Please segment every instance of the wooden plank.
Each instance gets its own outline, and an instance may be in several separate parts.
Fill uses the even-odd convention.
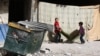
[[[8,26],[9,25],[11,27],[18,28],[16,29],[22,30],[27,32],[31,32],[31,30],[24,27],[18,24],[13,22],[9,22]]]

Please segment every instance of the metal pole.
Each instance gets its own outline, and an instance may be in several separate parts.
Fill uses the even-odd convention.
[[[37,0],[37,22],[39,22],[39,1]]]

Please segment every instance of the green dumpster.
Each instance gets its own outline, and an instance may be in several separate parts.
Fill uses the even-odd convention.
[[[9,27],[8,31],[4,45],[3,49],[4,47],[4,49],[9,51],[12,52],[17,53],[23,55],[25,55],[29,53],[33,53],[39,50],[40,48],[44,37],[45,31],[44,29],[39,29],[35,30],[37,29],[33,30],[30,30],[18,25],[16,27],[16,24],[12,23]]]

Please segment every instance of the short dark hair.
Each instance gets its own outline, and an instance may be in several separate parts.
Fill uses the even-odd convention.
[[[55,18],[56,21],[58,18]]]
[[[79,25],[83,25],[83,22],[79,22]]]

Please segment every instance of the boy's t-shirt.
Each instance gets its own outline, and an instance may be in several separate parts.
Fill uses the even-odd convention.
[[[60,32],[60,28],[59,23],[58,21],[55,21],[54,25],[55,29],[55,33],[56,33]]]
[[[84,29],[81,25],[79,30],[80,34],[85,34]]]

